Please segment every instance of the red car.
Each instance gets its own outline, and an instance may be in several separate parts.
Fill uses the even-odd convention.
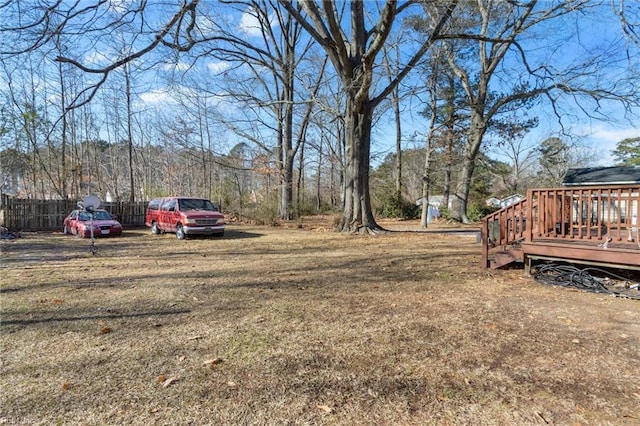
[[[93,231],[94,237],[113,236],[120,236],[122,233],[122,226],[107,210],[98,209],[93,212]],[[82,237],[87,238],[91,237],[91,216],[86,210],[73,210],[64,220],[63,234],[73,234]]]

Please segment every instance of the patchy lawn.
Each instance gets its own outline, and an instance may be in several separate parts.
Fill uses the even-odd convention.
[[[171,424],[412,425],[483,424],[638,425],[640,418],[640,301],[545,286],[525,277],[522,270],[486,271],[480,268],[480,246],[474,234],[395,232],[373,237],[344,235],[302,222],[298,227],[230,226],[224,238],[196,238],[178,242],[173,235],[152,236],[147,230],[126,231],[124,237],[97,240],[98,255],[89,254],[89,241],[59,234],[28,234],[17,240],[1,241],[0,300],[0,424],[166,425]]]

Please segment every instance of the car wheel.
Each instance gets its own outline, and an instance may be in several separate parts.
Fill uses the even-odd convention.
[[[151,233],[156,235],[159,234],[160,234],[160,230],[156,222],[153,222],[151,228]]]
[[[176,237],[180,240],[186,239],[185,238],[186,236],[182,225],[177,225],[176,232]]]
[[[63,234],[66,235],[70,234],[71,233],[67,225],[64,225],[63,230]]]

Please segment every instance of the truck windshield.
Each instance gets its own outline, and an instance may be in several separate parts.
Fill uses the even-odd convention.
[[[179,205],[180,211],[196,210],[217,211],[219,210],[208,200],[202,199],[179,199]]]

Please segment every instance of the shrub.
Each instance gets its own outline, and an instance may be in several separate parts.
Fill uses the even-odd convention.
[[[471,221],[475,222],[479,221],[488,215],[498,210],[498,208],[488,206],[482,203],[475,203],[469,205],[467,209],[467,216]]]
[[[279,211],[279,206],[276,200],[272,201],[264,201],[256,204],[255,209],[253,213],[253,219],[257,225],[270,225],[272,226],[277,225],[278,221]]]
[[[387,218],[416,219],[420,217],[420,208],[414,204],[407,201],[398,192],[392,192],[394,193],[387,194],[380,199],[380,205],[375,210],[377,215]]]

